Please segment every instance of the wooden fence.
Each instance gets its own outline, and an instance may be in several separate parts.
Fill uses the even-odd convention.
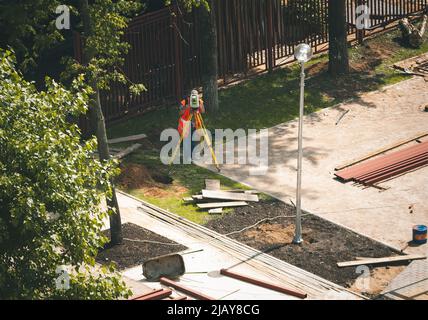
[[[293,50],[298,43],[305,42],[311,45],[315,52],[326,50],[328,42],[328,0],[217,0],[218,57],[219,65],[219,82],[221,86],[267,70],[272,70],[277,67],[293,61]],[[108,122],[144,112],[159,105],[176,102],[192,88],[201,86],[200,41],[197,12],[183,13],[176,5],[164,9],[137,17],[130,23],[125,39],[131,44],[131,48],[125,60],[124,72],[133,82],[146,84],[148,91],[137,97],[132,97],[123,85],[116,84],[107,92],[102,92],[102,103],[105,117]],[[428,0],[346,0],[349,41],[363,40],[364,36],[382,31],[398,19],[421,12],[428,6]],[[355,26],[357,6],[364,4],[370,8],[369,30],[359,31]],[[82,54],[81,41],[75,39],[75,51],[77,59]]]

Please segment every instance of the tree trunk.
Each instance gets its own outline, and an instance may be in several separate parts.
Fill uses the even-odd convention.
[[[218,94],[218,56],[217,35],[216,12],[215,1],[209,0],[210,12],[203,5],[200,9],[200,17],[201,43],[202,52],[201,53],[202,75],[203,94],[204,104],[207,110],[213,114],[217,112],[219,107]]]
[[[102,110],[99,91],[97,84],[96,79],[91,79],[91,86],[94,93],[91,98],[89,112],[91,125],[93,132],[95,132],[98,144],[97,145],[100,160],[105,161],[110,159],[110,155],[106,132],[105,121]],[[120,212],[113,181],[111,181],[112,189],[112,197],[106,199],[107,205],[110,215],[110,233],[111,237],[110,244],[113,245],[119,244],[123,241],[122,233],[122,229]],[[88,0],[79,0],[79,8],[84,28],[85,36],[89,36],[93,34],[92,22],[89,13]],[[84,63],[87,64],[95,55],[94,49],[85,47],[84,58]]]
[[[340,0],[330,0],[328,5],[329,43],[329,71],[331,75],[335,76],[349,73],[349,68],[348,46],[347,37],[346,12],[346,1]]]

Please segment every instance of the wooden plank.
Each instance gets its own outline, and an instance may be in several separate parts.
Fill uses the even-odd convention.
[[[256,190],[252,190],[236,189],[232,189],[230,190],[224,190],[222,191],[229,192],[240,193],[255,194],[259,194],[260,192]]]
[[[132,300],[160,300],[168,297],[172,294],[172,290],[168,289],[163,289],[159,290],[156,290],[155,292],[145,295],[138,297]]]
[[[248,205],[248,203],[243,201],[238,201],[234,202],[226,202],[208,203],[201,203],[197,204],[198,207],[202,209],[220,208],[223,207],[231,207],[244,206]]]
[[[372,258],[361,260],[350,261],[344,262],[339,262],[337,263],[338,267],[346,267],[362,265],[367,265],[378,264],[394,262],[411,260],[415,260],[426,259],[426,255],[402,255],[404,256],[399,256],[380,258]]]
[[[147,137],[145,134],[137,134],[139,135],[134,135],[117,138],[113,139],[109,139],[108,142],[110,144],[125,142],[127,142],[139,140],[143,139]]]
[[[223,208],[216,208],[208,210],[208,213],[211,214],[221,214],[223,212]]]
[[[214,179],[205,179],[205,186],[206,190],[220,190],[220,180]]]
[[[147,292],[143,294],[141,294],[134,296],[128,300],[137,300],[139,299],[147,296],[150,295],[161,292],[165,289],[161,288],[159,289],[154,289],[149,291],[151,292]]]
[[[133,145],[121,151],[114,156],[115,158],[120,159],[121,159],[133,152],[142,147],[142,145],[140,144],[133,144]]]
[[[244,193],[251,194],[258,194],[261,192],[254,190],[245,190]]]
[[[428,132],[424,132],[426,133],[420,133],[412,138],[398,142],[388,146],[382,148],[374,152],[368,154],[360,158],[351,161],[335,168],[336,172],[350,166],[354,165],[363,161],[371,158],[381,154],[387,151],[389,151],[403,145],[426,136],[428,136]]]
[[[286,288],[286,287],[278,285],[257,279],[224,269],[221,269],[220,272],[221,274],[238,280],[256,285],[261,287],[279,292],[297,297],[303,299],[307,297],[307,294]]]
[[[183,200],[185,202],[194,202],[194,199],[191,197],[183,197],[182,201]]]
[[[171,301],[174,300],[178,301],[187,300],[187,296],[178,296],[174,298],[170,298]]]
[[[195,200],[203,200],[203,196],[201,195],[192,195],[192,198]]]
[[[202,190],[202,194],[204,198],[217,199],[225,200],[246,201],[251,201],[258,202],[259,200],[257,195],[248,194],[244,193],[237,193],[222,191]]]
[[[189,288],[179,283],[164,277],[163,277],[161,278],[160,279],[160,283],[167,286],[171,287],[188,295],[197,299],[202,300],[216,300],[213,298],[196,291]]]

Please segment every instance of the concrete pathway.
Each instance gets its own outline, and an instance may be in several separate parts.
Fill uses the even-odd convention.
[[[395,278],[383,292],[385,296],[391,299],[398,300],[408,300],[412,299],[417,300],[428,300],[428,260],[418,260],[412,262],[408,267]]]
[[[304,120],[303,198],[302,205],[305,210],[400,250],[410,253],[427,253],[427,245],[416,247],[407,246],[412,237],[412,226],[416,224],[428,224],[428,166],[381,184],[390,189],[383,191],[373,188],[363,188],[350,183],[344,184],[334,179],[334,167],[394,143],[414,136],[418,133],[428,131],[428,112],[423,112],[422,108],[428,104],[428,83],[420,78],[413,78],[408,80],[372,93],[365,94],[357,101],[351,102],[306,116]],[[297,132],[297,121],[294,120],[269,129],[269,167],[266,175],[258,176],[249,174],[250,165],[222,165],[222,174],[235,180],[272,195],[288,203],[295,200]],[[336,122],[345,110],[350,110],[337,126]]]

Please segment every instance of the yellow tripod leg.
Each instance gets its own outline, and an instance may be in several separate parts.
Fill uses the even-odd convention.
[[[170,162],[169,165],[171,165],[175,159],[179,150],[181,146],[181,144],[184,139],[185,128],[183,128],[183,131],[180,137],[179,143],[178,144],[174,151]],[[193,115],[191,113],[191,115],[188,121],[191,121]]]
[[[200,122],[202,127],[202,131],[205,141],[207,144],[208,148],[209,148],[216,167],[218,171],[221,171],[220,168],[219,164],[212,146],[211,140],[209,137],[201,115],[198,112],[196,115],[197,118]]]

